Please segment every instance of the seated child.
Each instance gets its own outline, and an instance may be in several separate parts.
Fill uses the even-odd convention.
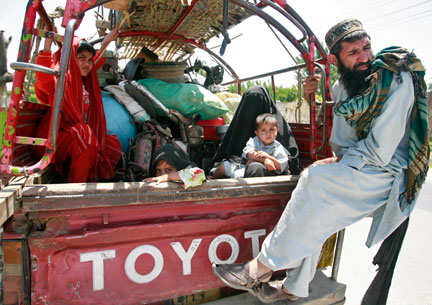
[[[276,140],[282,144],[287,149],[290,154],[288,165],[288,170],[290,174],[296,175],[300,173],[299,164],[299,150],[290,126],[285,120],[270,95],[266,87],[260,85],[248,88],[243,94],[237,109],[225,135],[212,159],[209,163],[210,167],[208,170],[212,172],[225,160],[236,158],[241,159],[243,149],[250,138],[255,136],[255,118],[262,113],[270,113],[276,115],[277,125],[279,129]]]
[[[257,116],[255,123],[255,131],[256,136],[248,140],[242,154],[242,159],[239,163],[234,160],[225,161],[217,167],[212,176],[213,179],[220,178],[225,176],[233,178],[272,176],[288,173],[288,164],[290,153],[276,139],[278,132],[277,124],[275,114],[264,113]]]

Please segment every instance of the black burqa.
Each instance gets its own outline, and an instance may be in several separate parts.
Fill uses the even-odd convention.
[[[212,167],[223,160],[228,159],[232,156],[236,156],[240,157],[248,139],[255,136],[255,120],[258,115],[264,113],[268,113],[275,114],[277,119],[277,126],[279,129],[277,140],[287,149],[291,156],[289,163],[288,162],[290,174],[299,174],[299,151],[290,127],[277,108],[275,103],[270,96],[268,90],[262,86],[252,86],[244,93],[231,123],[211,163]]]
[[[363,297],[361,305],[386,305],[394,271],[402,244],[408,227],[409,216],[392,234],[383,241],[373,261],[373,265],[380,265],[376,276]]]
[[[173,144],[166,144],[166,145],[157,149],[154,153],[151,165],[151,176],[154,177],[155,175],[156,166],[158,161],[163,160],[170,164],[178,171],[184,169],[189,166],[195,167],[196,165],[192,162],[188,156],[182,149],[177,146]]]

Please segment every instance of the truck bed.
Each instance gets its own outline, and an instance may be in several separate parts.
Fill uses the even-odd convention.
[[[27,235],[28,258],[31,268],[31,304],[89,304],[123,304],[152,303],[219,288],[225,286],[212,274],[211,261],[222,263],[248,260],[258,253],[260,244],[276,223],[298,180],[298,176],[287,176],[276,177],[208,180],[201,186],[186,191],[179,183],[162,183],[158,185],[142,182],[128,183],[44,184],[26,185],[17,193],[13,226],[6,225],[3,239],[19,239]]]

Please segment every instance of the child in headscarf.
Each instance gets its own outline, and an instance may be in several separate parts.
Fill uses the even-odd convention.
[[[182,182],[185,189],[202,184],[206,179],[205,175],[203,170],[199,168],[193,163],[185,152],[177,146],[173,144],[168,144],[155,151],[151,165],[152,177],[144,179],[144,182],[156,182],[156,184],[169,181]]]
[[[57,140],[57,147],[54,159],[57,171],[62,173],[64,162],[70,162],[68,178],[68,182],[78,182],[97,181],[101,179],[111,179],[114,175],[114,169],[121,156],[121,147],[118,138],[114,135],[107,135],[106,122],[99,83],[96,71],[102,66],[105,60],[101,58],[96,64],[93,59],[99,57],[99,52],[95,52],[94,48],[86,41],[75,37],[73,41],[69,68],[67,72],[61,116],[59,120],[59,130]],[[58,81],[54,76],[42,73],[36,73],[35,92],[39,101],[47,105],[53,106],[55,89]],[[48,67],[59,70],[61,49],[53,54],[51,54],[52,39],[45,39],[44,50],[39,53],[35,63]],[[39,125],[37,132],[37,137],[46,137],[50,130],[52,106]],[[105,38],[101,45],[100,53],[112,41],[116,39],[118,35],[117,29],[113,29]],[[35,154],[42,156],[44,151],[36,149]]]

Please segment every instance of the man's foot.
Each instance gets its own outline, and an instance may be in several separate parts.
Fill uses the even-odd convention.
[[[242,263],[238,264],[233,264],[217,265],[213,262],[212,266],[214,274],[223,282],[227,285],[233,288],[247,291],[255,294],[253,287],[258,286],[261,282],[265,282],[270,280],[273,271],[264,266],[256,260],[252,260],[251,262]]]
[[[299,298],[286,290],[283,285],[283,281],[277,280],[279,281],[274,281],[266,283],[262,283],[261,286],[254,289],[255,294],[261,302],[266,303],[271,303],[282,300],[287,300],[294,301]]]

